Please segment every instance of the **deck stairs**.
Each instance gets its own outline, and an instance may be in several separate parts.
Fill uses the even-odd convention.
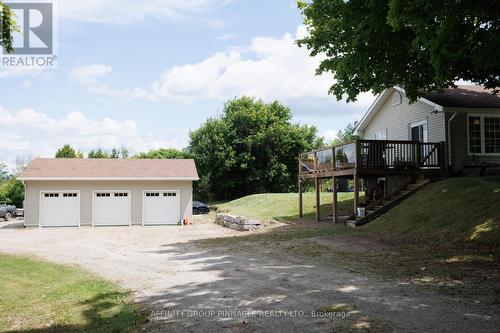
[[[421,178],[417,178],[415,182],[409,184],[379,200],[374,202],[366,207],[366,215],[362,217],[351,215],[345,222],[346,226],[355,227],[361,226],[368,223],[378,217],[382,215],[406,199],[414,193],[419,189],[429,183],[431,179]]]

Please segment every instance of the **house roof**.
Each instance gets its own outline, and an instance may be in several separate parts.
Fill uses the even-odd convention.
[[[27,167],[18,178],[22,180],[199,180],[194,160],[190,159],[77,159],[41,158],[35,158]]]
[[[500,95],[491,95],[492,89],[485,89],[481,86],[473,85],[460,85],[455,88],[448,88],[441,92],[435,92],[422,94],[418,100],[434,107],[438,111],[443,111],[445,107],[476,108],[500,108]],[[363,131],[394,91],[398,91],[404,93],[404,89],[396,86],[382,92],[372,104],[363,117],[356,128],[356,132]]]
[[[463,107],[486,108],[500,108],[500,95],[492,95],[492,89],[485,89],[481,86],[473,85],[461,85],[456,88],[450,88],[446,89],[442,92],[436,93],[427,93],[422,95],[422,97],[444,107]]]

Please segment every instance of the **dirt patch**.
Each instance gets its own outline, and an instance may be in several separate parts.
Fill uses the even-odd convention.
[[[1,229],[0,234],[0,251],[12,253],[29,253],[57,262],[78,265],[113,280],[134,291],[135,299],[143,304],[150,313],[150,323],[144,329],[148,331],[191,332],[364,332],[416,331],[435,332],[449,331],[464,332],[491,332],[500,326],[498,307],[483,303],[472,297],[468,299],[435,292],[417,285],[371,272],[364,261],[357,269],[352,262],[359,262],[362,251],[384,254],[386,243],[378,247],[370,241],[350,240],[341,228],[317,225],[313,226],[291,225],[274,229],[266,233],[237,232],[214,224],[209,216],[194,220],[194,224],[181,227],[147,227],[23,229]],[[348,246],[350,241],[361,244]]]

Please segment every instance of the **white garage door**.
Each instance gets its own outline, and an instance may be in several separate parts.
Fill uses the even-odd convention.
[[[180,223],[180,191],[143,191],[143,225],[176,225]]]
[[[93,191],[93,226],[110,226],[131,225],[131,195],[130,191]]]
[[[78,227],[80,223],[80,195],[79,191],[67,190],[62,191],[40,191],[40,225],[43,227],[67,226]]]

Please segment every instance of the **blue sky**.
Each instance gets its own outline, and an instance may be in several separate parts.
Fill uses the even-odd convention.
[[[326,93],[333,76],[318,77],[313,74],[319,60],[310,58],[306,50],[298,48],[293,41],[306,33],[294,2],[290,0],[259,1],[255,0],[154,0],[146,1],[124,0],[88,0],[84,1],[61,1],[57,2],[58,42],[58,68],[48,72],[32,71],[8,71],[0,68],[0,114],[3,123],[12,125],[0,127],[0,160],[11,164],[17,155],[50,156],[64,143],[69,143],[85,152],[93,148],[123,146],[134,152],[161,147],[181,148],[187,145],[189,131],[198,127],[202,122],[222,109],[224,101],[244,94],[270,101],[278,99],[293,109],[294,121],[317,126],[320,134],[330,138],[349,122],[360,118],[374,98],[370,94],[362,95],[357,103],[338,102]]]

